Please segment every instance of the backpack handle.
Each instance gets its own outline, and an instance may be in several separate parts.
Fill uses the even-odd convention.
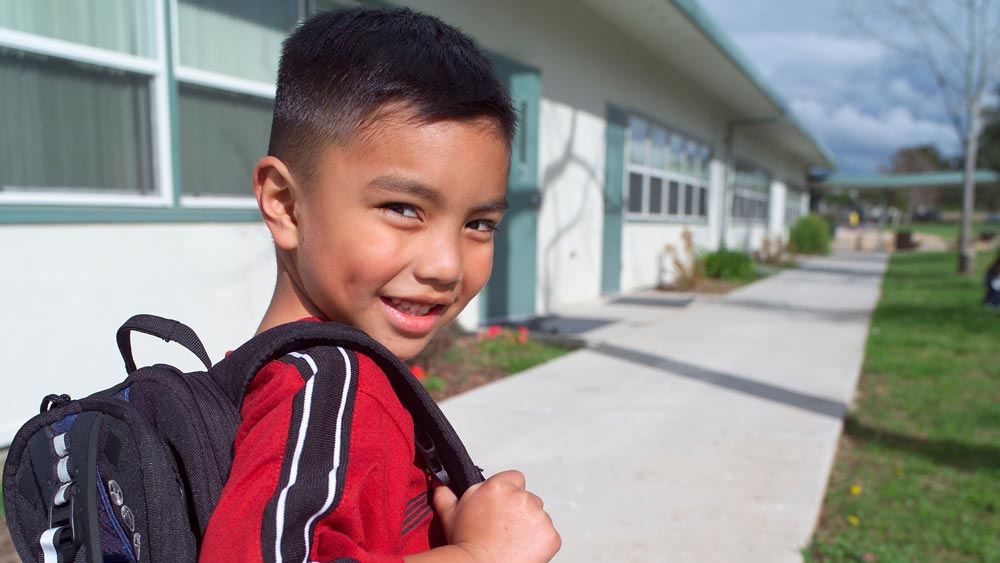
[[[127,373],[133,373],[137,367],[132,353],[131,332],[139,332],[158,337],[168,342],[175,341],[198,357],[207,369],[212,367],[211,361],[202,343],[193,330],[179,321],[168,319],[153,315],[139,314],[128,319],[118,330],[116,334],[117,344],[125,364]]]

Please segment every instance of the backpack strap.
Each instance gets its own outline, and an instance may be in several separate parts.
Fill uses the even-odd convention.
[[[334,322],[298,321],[270,329],[254,337],[217,364],[213,372],[237,409],[241,407],[246,388],[252,378],[268,363],[289,353],[317,346],[341,346],[370,357],[386,375],[403,406],[410,412],[415,424],[417,450],[425,458],[428,470],[460,496],[471,486],[484,480],[482,472],[473,462],[456,432],[424,387],[412,374],[407,366],[387,349],[359,329]]]
[[[118,346],[126,367],[127,373],[131,373],[136,370],[136,364],[132,354],[131,337],[131,331],[140,332],[158,337],[168,342],[173,341],[178,343],[198,357],[207,369],[212,367],[211,361],[202,343],[193,330],[179,321],[164,318],[153,315],[139,314],[128,319],[118,330],[116,336]]]

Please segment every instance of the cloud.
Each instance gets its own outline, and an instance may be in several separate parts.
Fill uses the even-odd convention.
[[[811,31],[787,31],[785,32],[767,32],[745,33],[738,36],[738,42],[748,55],[767,77],[772,78],[780,71],[789,67],[807,69],[813,72],[834,70],[840,72],[882,64],[887,57],[887,49],[877,41],[867,38],[855,38]]]
[[[898,105],[877,114],[867,113],[846,102],[834,107],[828,107],[816,101],[797,100],[790,103],[795,114],[833,150],[841,168],[848,171],[869,172],[888,161],[890,155],[899,148],[924,144],[934,144],[946,154],[958,152],[959,146],[954,130],[948,125],[935,120],[916,117],[908,106]]]
[[[878,115],[874,115],[862,112],[852,105],[844,104],[831,109],[810,101],[795,101],[791,104],[794,112],[812,128],[832,140],[852,142],[861,148],[876,148],[908,146],[917,144],[934,143],[944,150],[952,151],[957,149],[957,140],[954,130],[947,124],[932,120],[916,118],[907,106],[896,106]]]
[[[893,152],[902,147],[933,142],[946,154],[958,153],[959,146],[936,85],[923,66],[884,45],[875,36],[859,35],[857,26],[842,15],[842,0],[810,0],[806,2],[789,2],[785,0],[699,0],[719,21],[752,64],[781,95],[810,131],[831,150],[841,170],[856,172],[873,172],[886,163]]]

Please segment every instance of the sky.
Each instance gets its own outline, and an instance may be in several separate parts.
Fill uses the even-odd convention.
[[[751,62],[759,73],[784,99],[802,123],[833,154],[840,172],[863,173],[877,172],[886,166],[893,152],[900,147],[934,143],[946,156],[959,153],[958,138],[946,112],[942,97],[930,74],[921,65],[860,31],[845,14],[843,0],[698,0],[702,6]]]

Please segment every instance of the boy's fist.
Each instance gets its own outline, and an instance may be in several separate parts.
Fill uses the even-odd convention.
[[[520,562],[529,563],[549,561],[561,547],[561,539],[549,516],[543,509],[543,500],[525,489],[525,477],[521,472],[512,470],[499,473],[469,489],[459,500],[448,487],[438,486],[434,494],[434,505],[443,525],[449,544],[464,548],[477,562]]]

